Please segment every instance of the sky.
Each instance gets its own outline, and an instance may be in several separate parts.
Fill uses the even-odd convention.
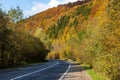
[[[0,0],[0,3],[3,10],[7,11],[12,8],[16,8],[16,6],[17,6],[21,7],[19,8],[23,10],[24,17],[28,17],[40,12],[48,9],[49,8],[55,7],[60,4],[66,4],[64,3],[79,1],[77,0]]]

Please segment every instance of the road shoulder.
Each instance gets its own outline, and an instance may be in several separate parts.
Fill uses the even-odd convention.
[[[69,71],[63,79],[64,80],[93,80],[91,78],[87,73],[84,68],[82,68],[79,64],[71,63],[71,69]]]

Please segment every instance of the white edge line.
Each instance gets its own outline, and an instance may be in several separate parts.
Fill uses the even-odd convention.
[[[59,63],[57,60],[56,64],[53,65],[39,70],[26,74],[20,76],[10,79],[11,80],[15,80],[23,77],[28,76],[35,73],[45,70],[51,68]]]
[[[70,63],[69,62],[69,66],[66,71],[60,78],[59,80],[62,80],[66,74],[67,74],[71,67]]]

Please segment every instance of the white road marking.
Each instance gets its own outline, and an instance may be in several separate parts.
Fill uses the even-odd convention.
[[[18,68],[18,69],[22,70],[20,69],[26,69],[24,68]]]
[[[71,67],[70,63],[69,62],[69,66],[66,71],[60,78],[59,80],[62,80],[66,74],[67,74]]]
[[[38,72],[51,68],[59,63],[57,60],[56,64],[53,65],[39,70],[29,73],[22,75],[11,79],[9,80],[14,80],[25,77]]]

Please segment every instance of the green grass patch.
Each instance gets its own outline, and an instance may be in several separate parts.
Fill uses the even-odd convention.
[[[82,64],[81,66],[85,68],[88,74],[89,74],[92,79],[93,80],[108,80],[103,76],[98,74],[92,69],[91,69],[89,65]]]

